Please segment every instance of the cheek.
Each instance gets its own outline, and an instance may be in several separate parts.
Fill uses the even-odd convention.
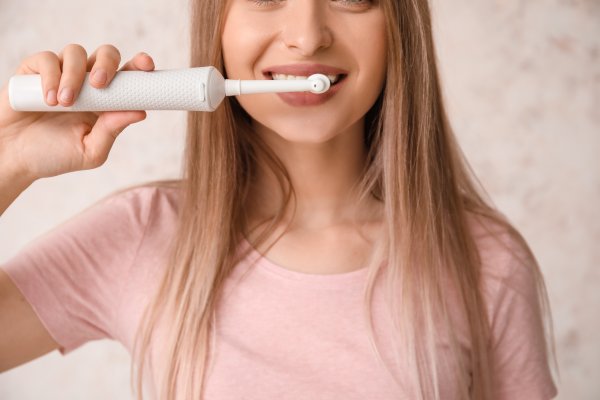
[[[262,48],[268,40],[268,32],[264,29],[260,29],[260,24],[256,21],[249,19],[248,14],[237,10],[234,6],[230,11],[224,25],[221,40],[225,72],[228,78],[235,79],[261,79],[254,76],[253,71],[253,67],[262,50]]]
[[[371,41],[362,40],[360,43],[355,42],[355,55],[358,61],[358,73],[356,77],[356,90],[362,94],[355,99],[355,104],[359,107],[354,110],[357,113],[366,113],[372,106],[383,89],[384,84],[387,71],[387,58],[386,54],[387,50],[386,43],[385,32],[379,32],[371,30],[370,35]]]
[[[384,26],[385,20],[382,18],[380,22],[374,25],[379,28],[369,31],[371,41],[361,41],[360,58],[365,61],[364,69],[369,71],[374,84],[376,86],[382,82],[387,69],[387,58],[386,54],[387,50],[387,40]]]
[[[250,38],[251,34],[247,30],[244,24],[241,24],[239,13],[233,7],[229,13],[224,25],[221,40],[223,58],[226,77],[231,78],[239,79],[240,68],[244,65],[244,60],[249,47]]]

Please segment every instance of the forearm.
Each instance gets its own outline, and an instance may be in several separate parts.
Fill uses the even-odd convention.
[[[2,215],[21,193],[29,187],[34,181],[23,172],[8,165],[7,164],[0,154],[0,216]]]

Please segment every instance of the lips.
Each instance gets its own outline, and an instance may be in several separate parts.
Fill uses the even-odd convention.
[[[338,92],[348,74],[348,71],[335,67],[322,64],[293,64],[289,65],[282,65],[269,67],[262,70],[263,76],[267,79],[272,79],[272,73],[299,76],[309,76],[318,73],[328,75],[341,75],[326,93],[319,94],[304,92],[277,93],[277,96],[289,105],[296,106],[313,106],[325,103],[327,101]]]

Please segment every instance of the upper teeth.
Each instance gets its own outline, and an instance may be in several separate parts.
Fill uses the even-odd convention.
[[[282,74],[272,73],[272,78],[275,80],[297,80],[308,79],[308,76],[299,76]],[[339,79],[340,75],[326,75],[329,79],[332,84],[336,82]]]

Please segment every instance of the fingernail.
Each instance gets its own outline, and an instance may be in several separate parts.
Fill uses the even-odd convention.
[[[97,84],[103,84],[106,82],[107,78],[107,74],[105,70],[103,69],[99,69],[95,71],[92,76],[92,80]]]
[[[47,94],[47,103],[52,103],[55,101],[56,97],[56,90],[52,89],[53,90],[49,90]]]
[[[73,96],[73,92],[72,89],[68,88],[65,88],[61,90],[60,95],[60,100],[64,103],[68,103],[72,100]]]

